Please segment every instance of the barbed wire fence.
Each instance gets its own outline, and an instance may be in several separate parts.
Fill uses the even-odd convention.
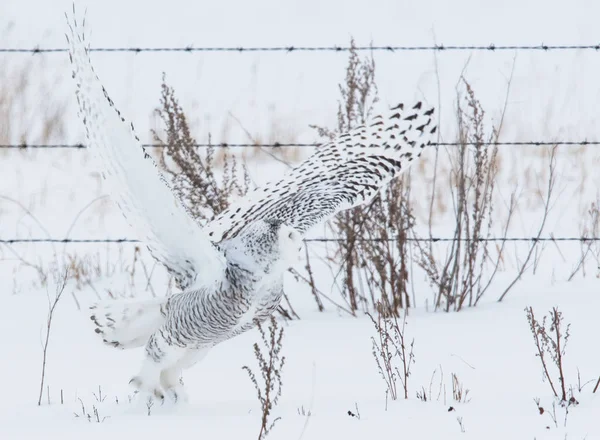
[[[448,45],[442,44],[406,46],[389,45],[347,46],[288,46],[256,47],[196,47],[192,45],[179,47],[104,47],[90,48],[89,52],[110,53],[155,53],[164,52],[187,53],[217,52],[232,53],[278,52],[282,53],[319,52],[336,52],[341,53],[353,51],[389,52],[426,51],[440,52],[451,51],[480,51],[491,52],[514,51],[536,51],[541,52],[579,50],[600,52],[600,43],[570,45],[562,44],[497,45],[493,43],[486,45]],[[402,240],[417,242],[579,242],[583,243],[600,241],[600,237],[573,236],[569,237],[535,237],[442,237],[407,237]],[[436,142],[433,146],[600,146],[600,141],[592,140],[547,140],[531,141],[483,142]],[[138,240],[127,238],[77,239],[65,238],[0,238],[1,244],[40,243],[83,244],[111,243],[115,244],[128,243],[142,243]],[[316,148],[324,143],[299,143],[281,142],[259,143],[196,143],[193,147],[202,148]],[[17,150],[36,149],[48,150],[57,149],[73,149],[82,150],[88,148],[81,143],[43,144],[22,144],[0,144],[0,149],[13,149]],[[68,48],[0,48],[0,53],[40,55],[47,54],[66,53]],[[304,242],[338,242],[345,238],[320,238],[305,238]],[[390,238],[359,238],[355,241],[398,241],[396,237]],[[143,148],[169,148],[169,145],[153,144],[143,144]]]
[[[561,44],[551,45],[543,43],[539,44],[509,45],[497,45],[493,43],[486,45],[447,45],[443,44],[427,45],[403,46],[394,45],[340,46],[292,46],[234,47],[194,47],[193,45],[176,47],[90,47],[89,52],[124,53],[145,53],[168,52],[191,53],[214,52],[236,53],[255,52],[277,52],[286,53],[311,52],[334,52],[365,51],[381,52],[432,51],[442,52],[447,51],[485,51],[489,52],[518,50],[523,51],[538,51],[542,52],[574,50],[583,50],[600,51],[600,43],[572,45],[568,44]],[[48,48],[34,47],[32,48],[0,48],[0,53],[43,54],[67,53],[68,48]]]
[[[600,141],[589,141],[585,140],[581,141],[568,140],[548,141],[518,141],[496,142],[437,142],[430,144],[433,146],[596,146],[600,145]],[[260,143],[234,143],[223,142],[219,143],[198,143],[190,146],[200,148],[263,148],[311,148],[318,147],[325,144],[323,142],[317,143],[296,143],[282,142]],[[32,144],[22,143],[20,144],[0,144],[0,149],[86,149],[87,147],[83,144],[78,143],[74,144]],[[145,148],[172,148],[168,145],[153,144],[141,144]]]
[[[600,242],[600,237],[533,237],[482,237],[468,238],[464,237],[460,238],[450,237],[422,237],[424,238],[411,237],[403,238],[403,240],[411,242],[530,242],[534,243],[539,242]],[[13,239],[0,239],[0,243],[8,244],[25,243],[55,243],[66,244],[70,243],[77,244],[112,243],[116,244],[123,243],[144,243],[138,239],[122,238],[84,239],[56,238],[29,238],[25,239],[17,238]],[[399,240],[395,237],[390,238],[362,238],[354,239],[355,242],[391,242]],[[337,242],[346,241],[346,238],[307,238],[302,241],[306,242]]]

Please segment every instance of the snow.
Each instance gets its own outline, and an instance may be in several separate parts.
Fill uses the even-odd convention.
[[[281,417],[270,438],[299,438],[307,423],[303,438],[325,439],[335,435],[345,438],[383,437],[400,435],[421,438],[565,438],[596,438],[600,431],[594,420],[600,407],[600,400],[591,392],[593,384],[574,394],[581,404],[571,408],[564,428],[564,410],[558,407],[559,427],[555,427],[548,413],[540,416],[533,400],[538,397],[548,410],[553,400],[548,385],[544,384],[523,308],[532,303],[539,316],[557,304],[572,327],[566,358],[567,385],[577,387],[577,367],[583,381],[596,379],[598,355],[593,343],[600,299],[585,283],[541,287],[539,281],[527,279],[516,299],[454,314],[436,314],[414,309],[408,318],[407,337],[415,341],[415,362],[409,382],[409,400],[388,401],[386,412],[385,386],[378,374],[371,352],[372,324],[368,318],[337,317],[331,313],[309,315],[285,325],[283,395],[274,415]],[[1,364],[7,395],[0,405],[0,438],[99,438],[107,436],[124,439],[126,435],[153,436],[190,434],[210,438],[251,438],[258,434],[260,410],[251,384],[241,367],[246,364],[256,369],[251,344],[259,338],[254,330],[214,348],[203,362],[183,376],[191,399],[187,406],[154,406],[148,418],[145,407],[128,403],[128,379],[137,369],[142,351],[118,351],[100,344],[83,316],[67,298],[59,307],[51,337],[47,378],[52,404],[36,408],[41,349],[39,339],[46,306],[43,291],[32,296],[20,295],[4,298],[0,318],[1,335],[20,335],[16,338],[3,336],[3,346],[12,361]],[[452,400],[451,373],[455,373],[469,392],[469,403],[458,403]],[[80,398],[90,413],[95,405],[104,423],[88,422],[73,416],[81,411]],[[433,402],[422,402],[414,396],[423,387],[433,395]],[[355,413],[358,406],[360,421],[347,415],[348,409]],[[107,400],[96,402],[99,386]],[[466,433],[461,433],[457,417],[462,417]],[[308,419],[297,412],[303,408],[312,414]],[[62,390],[65,404],[59,404]],[[440,390],[440,370],[444,375]]]
[[[494,302],[515,274],[515,262],[523,259],[530,243],[511,244],[503,269],[481,305],[458,313],[436,313],[431,310],[432,292],[422,274],[413,279],[418,304],[408,315],[407,337],[415,342],[415,362],[409,384],[409,399],[386,402],[385,385],[377,371],[370,341],[375,331],[368,317],[351,318],[326,302],[326,312],[318,313],[308,288],[287,278],[286,291],[301,319],[285,323],[283,394],[273,416],[281,416],[269,439],[383,438],[600,439],[600,394],[591,391],[600,374],[597,344],[599,299],[595,263],[589,260],[586,275],[567,282],[581,251],[580,243],[547,244],[534,274],[531,267],[502,304]],[[242,365],[257,369],[251,345],[260,338],[255,330],[220,345],[184,376],[191,402],[187,405],[152,407],[148,418],[146,406],[128,402],[130,377],[138,370],[143,350],[119,351],[100,344],[84,311],[86,306],[109,295],[150,297],[140,260],[151,273],[154,265],[143,250],[134,266],[134,245],[74,245],[24,244],[0,247],[0,377],[5,378],[5,396],[0,402],[0,439],[194,436],[226,439],[257,438],[261,413],[255,392]],[[346,45],[352,34],[358,44],[405,45],[460,44],[595,44],[598,8],[594,2],[526,1],[481,2],[476,0],[400,2],[379,0],[368,3],[301,1],[209,2],[101,1],[77,2],[78,11],[86,8],[93,47],[201,46]],[[260,141],[314,142],[318,137],[308,124],[334,126],[338,85],[343,79],[348,54],[310,53],[93,54],[92,59],[103,83],[122,112],[133,121],[143,141],[151,141],[162,71],[175,87],[185,111],[194,116],[193,127],[197,140],[249,142],[247,132]],[[514,71],[501,140],[598,140],[600,58],[594,50],[537,52],[375,52],[381,106],[418,99],[440,107],[442,140],[453,141],[456,85],[463,69],[487,112],[488,120],[499,121],[513,64]],[[85,238],[129,237],[133,234],[106,196],[106,190],[85,151],[1,151],[0,167],[0,238],[59,237]],[[3,84],[14,84],[25,67],[29,74],[21,103],[7,114],[9,132],[1,126],[2,142],[80,142],[82,138],[65,54],[0,54]],[[558,236],[578,236],[600,182],[597,151],[589,147],[560,147],[557,159],[559,180],[546,232]],[[593,380],[575,395],[580,405],[571,407],[564,427],[565,409],[557,406],[558,426],[551,420],[552,394],[544,380],[523,308],[531,305],[540,317],[557,305],[572,328],[564,366],[568,387]],[[71,10],[71,1],[10,0],[0,3],[2,47],[66,47],[64,12]],[[523,191],[510,235],[527,236],[535,232],[541,215],[539,192],[545,191],[549,155],[538,147],[502,149],[500,200],[507,201],[515,184]],[[62,264],[71,254],[88,260],[94,269],[91,285],[70,282],[58,306],[51,330],[46,377],[51,403],[45,389],[42,407],[37,406],[48,297],[54,295],[53,284],[42,288],[36,270],[23,265],[15,253],[23,259],[42,264],[45,269]],[[418,229],[427,226],[433,154],[427,156],[414,174]],[[326,264],[313,257],[318,288],[343,304]],[[260,155],[250,162],[253,179],[259,183],[285,169]],[[45,138],[38,121],[55,110],[65,118],[66,126]],[[446,236],[454,229],[448,210],[433,219],[435,235]],[[469,390],[469,403],[452,401],[452,372]],[[163,270],[155,266],[150,285],[159,296],[170,290]],[[82,402],[89,413],[95,405],[102,423],[89,422],[80,416]],[[431,385],[433,401],[421,402],[415,394]],[[322,256],[325,245],[311,244],[311,256]],[[541,416],[533,399],[538,398],[546,411]],[[99,386],[107,399],[97,402]],[[358,408],[360,419],[347,415]]]

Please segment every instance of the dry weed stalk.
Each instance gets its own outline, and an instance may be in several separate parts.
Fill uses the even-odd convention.
[[[399,315],[400,309],[410,306],[408,291],[410,258],[407,238],[411,233],[414,222],[410,200],[411,177],[408,173],[401,179],[396,179],[372,201],[370,205],[357,207],[339,214],[331,223],[333,232],[341,239],[335,243],[332,253],[327,256],[330,262],[340,266],[340,287],[342,295],[346,300],[348,309],[354,314],[359,310],[366,312],[379,305],[381,313]],[[363,123],[371,114],[373,106],[378,100],[375,78],[375,63],[372,56],[361,59],[355,49],[355,42],[351,39],[345,82],[339,85],[340,97],[338,104],[338,123],[335,131],[315,126],[320,135],[330,138]],[[314,281],[309,275],[311,287],[315,293]],[[315,294],[319,309],[323,308]],[[311,273],[309,260],[307,270]]]
[[[422,242],[416,244],[418,264],[425,272],[434,291],[434,303],[436,309],[460,311],[465,306],[476,306],[492,283],[503,257],[505,241],[493,253],[489,241],[484,240],[491,236],[494,229],[494,200],[498,171],[498,146],[488,144],[498,141],[501,127],[493,128],[490,135],[485,134],[485,113],[470,84],[463,79],[466,92],[464,99],[458,98],[457,120],[458,126],[458,146],[447,152],[451,164],[450,177],[451,199],[453,204],[456,226],[453,236],[456,240],[451,243],[444,258],[438,258],[432,242],[427,245]],[[511,198],[502,234],[505,238],[516,204],[514,193]],[[488,271],[488,263],[492,267]]]
[[[321,136],[332,138],[338,133],[343,133],[363,123],[370,116],[373,106],[378,100],[375,79],[375,64],[373,56],[361,59],[358,54],[353,38],[350,43],[350,49],[345,82],[339,85],[340,99],[338,103],[337,127],[334,131],[321,127],[315,127]],[[341,263],[341,269],[342,279],[341,283],[342,295],[346,300],[349,308],[354,315],[358,309],[368,310],[365,297],[357,283],[360,276],[359,246],[368,207],[361,206],[339,213],[331,223],[333,231],[340,239],[335,245],[333,256],[329,257],[332,262]]]
[[[425,386],[421,386],[421,390],[416,392],[416,398],[424,402],[433,401],[433,394],[432,389],[434,380],[437,374],[437,367],[433,372],[430,381],[428,389],[425,388]],[[438,387],[438,392],[436,398],[438,402],[442,396],[443,391],[443,400],[444,406],[446,403],[446,388],[444,382],[444,376],[443,369],[440,364],[440,377]]]
[[[42,361],[42,365],[40,381],[40,390],[37,404],[40,406],[42,401],[45,378],[47,359],[50,337],[51,328],[56,307],[65,289],[70,274],[66,268],[64,272],[56,277],[57,286],[54,298],[51,298],[48,292],[48,314],[46,322],[45,337],[43,345]],[[49,392],[48,397],[49,399]]]
[[[404,398],[408,400],[408,381],[411,374],[411,366],[415,363],[414,348],[414,339],[408,344],[405,337],[406,323],[406,313],[403,315],[401,323],[395,314],[389,315],[385,315],[380,311],[377,316],[377,320],[369,314],[377,332],[377,337],[372,337],[372,352],[376,362],[379,372],[386,384],[386,401],[388,395],[393,401],[398,399],[397,380],[400,380],[403,390]],[[396,359],[399,361],[400,367],[398,367]]]
[[[464,387],[464,383],[460,381],[459,376],[455,373],[451,373],[452,391],[452,398],[455,403],[467,403],[471,401],[470,390]],[[430,381],[428,391],[423,385],[420,391],[417,392],[416,397],[423,402],[431,401],[433,400],[432,387],[437,372],[437,368],[433,373]],[[446,385],[444,382],[444,377],[443,370],[440,365],[440,378],[438,386],[438,390],[436,400],[439,401],[443,394],[443,403],[446,404]],[[448,410],[450,412],[456,409],[451,405]]]
[[[452,373],[452,391],[453,399],[458,403],[468,403],[471,399],[469,395],[470,390],[465,388],[463,383],[459,380],[458,376],[454,373]]]
[[[248,374],[257,392],[257,396],[262,408],[261,426],[257,440],[263,440],[269,433],[279,419],[280,416],[271,421],[272,411],[277,404],[282,392],[282,385],[281,374],[285,361],[285,357],[281,355],[283,332],[283,327],[279,327],[275,318],[271,315],[269,325],[266,333],[261,324],[257,322],[257,326],[260,334],[263,347],[266,351],[266,354],[258,343],[254,343],[254,353],[261,373],[262,383],[260,383],[253,371],[247,366],[242,367]]]
[[[42,260],[40,259],[36,262],[32,260],[27,260],[12,246],[6,243],[2,247],[0,244],[0,251],[4,248],[19,262],[19,266],[15,267],[14,272],[20,271],[21,268],[28,268],[33,270],[37,277],[38,284],[37,287],[46,287],[48,280],[48,268],[44,266]],[[17,200],[4,195],[0,195],[0,201],[7,202],[18,207],[23,213],[27,217],[31,219],[48,238],[52,237],[49,232],[31,211],[24,204]],[[54,255],[56,255],[56,248],[52,245]],[[16,275],[13,279],[16,288]]]
[[[347,412],[348,416],[355,418],[358,420],[362,419],[361,418],[360,413],[358,406],[358,405],[355,401],[355,411],[349,410]]]
[[[350,315],[355,315],[352,311],[330,297],[321,290],[319,290],[316,286],[315,278],[308,276],[308,277],[303,275],[293,268],[289,270],[297,281],[302,281],[310,286],[316,299],[317,305],[322,304],[320,297],[326,300],[334,306],[340,311],[342,311]],[[307,261],[307,271],[312,271],[312,267],[308,258]],[[285,293],[283,298],[286,298]]]
[[[3,69],[0,70],[0,144],[43,144],[59,141],[65,137],[66,117],[66,100],[61,101],[44,99],[40,100],[40,96],[57,96],[54,91],[64,77],[56,69],[57,75],[47,75],[54,70],[48,68],[45,57],[32,57],[20,59],[18,64],[12,62],[16,58],[4,56],[2,61]],[[17,149],[17,154],[30,156],[36,154],[34,149],[24,149]],[[0,150],[4,154],[11,154],[9,149]],[[37,75],[36,72],[46,72],[46,75]]]
[[[548,382],[555,397],[560,398],[561,404],[568,404],[566,389],[566,384],[564,372],[564,357],[567,343],[570,336],[570,324],[563,326],[563,315],[556,306],[550,312],[549,317],[543,316],[541,323],[535,316],[532,307],[525,308],[527,318],[537,351],[536,355],[540,360],[545,378]],[[552,378],[549,368],[552,363],[556,367],[560,389],[555,386],[555,382]]]
[[[549,416],[553,423],[556,428],[560,427],[559,426],[558,421],[556,402],[552,401],[551,410],[546,410],[541,404],[540,398],[533,398],[536,405],[539,415],[543,416],[545,413]],[[571,403],[565,405],[561,405],[564,411],[563,427],[566,427],[569,413],[569,408]],[[546,425],[546,429],[550,429],[550,425]]]
[[[102,423],[111,416],[105,416],[101,417],[96,405],[92,405],[92,411],[91,413],[87,410],[83,401],[80,397],[79,400],[81,407],[81,413],[74,412],[75,418],[80,418],[85,419],[89,422]]]
[[[317,289],[315,279],[313,273],[312,267],[310,261],[310,257],[307,245],[305,241],[304,245],[305,251],[306,263],[305,267],[308,277],[307,282],[310,288],[318,308],[319,312],[324,311],[324,306],[319,294],[319,290]],[[298,276],[295,277],[299,280]]]
[[[107,297],[112,298],[128,297],[149,291],[152,296],[157,297],[152,284],[152,278],[156,264],[149,270],[140,247],[136,245],[133,249],[131,260],[128,259],[123,247],[118,245],[115,259],[112,255],[111,248],[107,247],[106,252],[98,251],[94,254],[88,254],[81,256],[77,254],[63,254],[62,264],[68,268],[71,279],[75,281],[75,289],[71,292],[79,310],[81,308],[75,293],[85,288],[90,288],[96,296],[96,300],[102,300]],[[105,288],[104,291],[98,288],[96,282],[110,278],[122,279],[123,283],[118,285],[124,289],[120,292],[114,289],[115,283],[111,283],[113,287]],[[141,265],[143,278],[137,274]],[[138,285],[141,281],[143,288]]]
[[[517,268],[517,274],[513,280],[508,285],[500,296],[498,302],[502,301],[530,266],[530,262],[538,243],[538,241],[544,230],[548,216],[552,208],[552,200],[556,187],[557,178],[556,161],[557,145],[551,147],[548,167],[549,171],[546,189],[546,194],[544,197],[541,188],[538,188],[543,205],[543,209],[542,218],[536,234],[533,240],[525,259],[520,261]],[[537,254],[538,260],[541,255]]]
[[[174,89],[167,84],[164,74],[161,89],[160,109],[155,110],[164,124],[164,139],[155,131],[153,132],[156,142],[166,147],[160,149],[159,164],[171,177],[174,189],[192,216],[199,222],[204,224],[226,209],[234,197],[245,195],[250,185],[249,177],[245,166],[238,166],[235,156],[229,154],[225,151],[222,157],[221,169],[217,171],[214,156],[215,150],[212,145],[203,150],[194,146],[197,142],[191,135],[186,116],[175,95]]]
[[[459,416],[457,417],[457,421],[459,425],[461,432],[461,433],[465,433],[466,431],[463,421],[463,418]]]
[[[588,257],[591,256],[595,263],[596,269],[596,277],[600,278],[600,245],[596,240],[581,240],[581,256],[576,266],[573,270],[568,279],[570,282],[581,269],[584,277],[586,276],[586,270],[585,263]],[[581,232],[581,237],[588,238],[600,237],[600,198],[597,194],[596,200],[591,203],[590,207],[587,211],[587,216],[583,216],[580,232]]]
[[[139,251],[139,247],[135,246],[133,254],[133,263],[130,267],[123,258],[123,247],[119,246],[117,252],[117,259],[111,262],[111,255],[107,252],[105,256],[98,252],[95,254],[86,254],[83,257],[77,254],[64,254],[64,261],[69,270],[71,277],[75,282],[75,286],[77,290],[81,290],[85,286],[90,286],[94,291],[93,282],[104,277],[109,278],[114,276],[118,273],[124,273],[130,281],[132,287],[134,283],[133,279],[135,272],[135,267],[137,260]]]
[[[366,239],[361,241],[358,246],[360,258],[359,262],[366,275],[363,284],[364,290],[368,293],[373,305],[379,305],[379,314],[399,316],[400,310],[410,307],[409,287],[409,277],[412,260],[410,254],[408,238],[413,235],[413,229],[415,221],[410,201],[411,177],[409,173],[391,182],[374,201],[364,219],[364,235]]]

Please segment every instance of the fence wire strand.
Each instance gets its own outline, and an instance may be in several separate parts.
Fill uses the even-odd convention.
[[[424,237],[422,238],[412,237],[410,238],[405,238],[405,241],[414,242],[520,242],[596,242],[600,241],[600,237],[490,237],[468,238],[442,237]],[[0,243],[5,244],[34,243],[59,243],[66,244],[70,243],[74,244],[81,243],[110,243],[114,244],[125,243],[144,243],[138,239],[122,238],[88,239],[75,239],[65,238],[61,239],[53,238],[30,238],[26,239],[16,238],[12,239],[0,239]],[[354,241],[365,242],[394,242],[399,239],[394,237],[392,238],[364,238],[354,239]],[[344,238],[308,238],[303,240],[305,242],[341,242],[348,240]]]
[[[444,44],[413,46],[384,45],[374,46],[360,46],[352,47],[347,45],[339,46],[296,46],[248,47],[196,47],[192,45],[181,47],[104,47],[90,48],[90,52],[117,53],[149,53],[168,52],[191,53],[206,53],[210,52],[239,53],[271,52],[288,53],[311,52],[338,52],[343,53],[351,50],[360,51],[372,51],[392,53],[396,52],[429,51],[443,52],[448,51],[480,51],[495,52],[519,50],[524,51],[538,51],[542,52],[574,50],[587,50],[600,51],[600,44],[577,44],[573,45],[563,44],[549,45],[551,44],[497,45],[493,43],[485,45],[444,45]],[[0,53],[42,54],[67,53],[67,48],[48,48],[35,47],[31,48],[0,48]]]
[[[553,146],[557,145],[564,146],[596,146],[600,145],[600,141],[589,141],[585,140],[579,141],[565,140],[563,141],[518,141],[496,142],[440,142],[430,144],[433,146]],[[278,142],[266,143],[233,143],[223,142],[221,143],[197,143],[190,146],[197,148],[206,148],[210,147],[217,148],[291,148],[295,147],[304,148],[318,147],[328,142],[313,143]],[[23,143],[19,144],[0,144],[0,149],[87,149],[86,145],[80,143],[72,144],[32,144]],[[170,145],[152,144],[143,144],[143,148],[170,148]]]

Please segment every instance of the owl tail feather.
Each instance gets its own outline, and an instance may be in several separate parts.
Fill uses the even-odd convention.
[[[163,323],[165,319],[165,307],[168,300],[162,299],[136,301],[126,300],[112,300],[101,302],[90,307],[91,314],[90,318],[94,324],[96,333],[101,336],[105,344],[124,349],[138,347],[145,345],[150,337]]]

